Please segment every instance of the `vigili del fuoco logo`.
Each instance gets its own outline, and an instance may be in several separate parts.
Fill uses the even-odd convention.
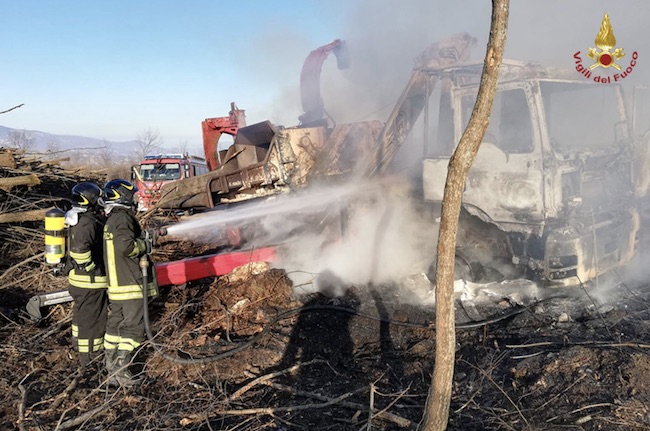
[[[627,67],[618,63],[625,55],[623,47],[616,47],[616,41],[609,18],[608,14],[605,13],[598,33],[595,40],[595,44],[597,48],[588,48],[587,57],[595,62],[587,67],[583,63],[580,51],[576,52],[574,56],[577,71],[587,78],[591,79],[595,82],[607,83],[618,82],[630,75],[636,65],[638,54],[635,50],[631,55],[631,59]],[[613,67],[617,72],[608,75],[598,74],[601,69],[608,69]]]

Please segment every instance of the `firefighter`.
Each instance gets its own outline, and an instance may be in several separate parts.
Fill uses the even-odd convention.
[[[103,348],[108,302],[106,290],[108,286],[103,257],[102,236],[104,221],[101,212],[103,204],[101,188],[92,182],[82,182],[72,187],[72,208],[65,214],[65,222],[69,227],[69,251],[66,263],[70,295],[74,298],[72,321],[72,333],[78,353],[81,367],[86,368],[91,361]]]
[[[143,282],[138,259],[145,254],[147,249],[145,241],[141,238],[142,230],[134,215],[136,210],[135,194],[138,190],[134,185],[124,179],[116,179],[108,182],[104,188],[107,219],[104,229],[104,257],[109,282],[108,293],[110,307],[104,340],[105,358],[105,365],[109,375],[109,384],[131,387],[137,384],[137,380],[129,369],[136,349],[143,343],[145,337],[143,291]],[[148,296],[154,298],[157,294],[157,288],[153,281],[148,282],[149,290]]]

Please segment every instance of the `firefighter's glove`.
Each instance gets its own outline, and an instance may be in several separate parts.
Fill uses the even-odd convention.
[[[151,247],[148,241],[142,238],[137,238],[134,243],[133,251],[129,254],[129,257],[138,257],[151,252]]]

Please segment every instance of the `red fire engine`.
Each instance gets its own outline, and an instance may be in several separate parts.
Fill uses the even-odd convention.
[[[208,166],[205,159],[187,154],[160,154],[158,155],[149,155],[145,156],[138,166],[134,166],[133,179],[139,190],[137,194],[138,204],[138,210],[145,211],[153,207],[160,198],[160,189],[165,184],[197,176],[208,172]]]

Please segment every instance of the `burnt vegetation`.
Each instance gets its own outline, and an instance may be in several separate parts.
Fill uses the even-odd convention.
[[[229,275],[162,289],[161,297],[149,304],[154,340],[146,343],[136,359],[144,380],[136,390],[108,388],[100,358],[89,373],[79,372],[70,337],[71,304],[59,304],[43,310],[41,322],[30,321],[24,310],[30,296],[66,288],[65,278],[54,276],[42,257],[42,221],[40,217],[11,219],[0,224],[0,350],[3,364],[0,374],[0,428],[19,430],[265,430],[384,430],[415,429],[422,416],[434,363],[435,334],[433,309],[402,304],[390,286],[351,286],[345,295],[334,300],[316,293],[295,298],[289,278],[282,270],[259,266],[241,268]],[[483,323],[458,328],[449,430],[629,430],[650,428],[650,343],[650,296],[643,283],[622,283],[619,276],[616,281],[601,279],[600,286],[615,286],[608,297],[595,296],[596,286],[585,286]],[[106,181],[102,173],[66,171],[52,164],[5,154],[0,171],[0,216],[38,214],[66,196],[78,180]],[[174,260],[215,252],[209,246],[166,240],[154,251],[154,261]],[[33,175],[39,183],[15,184],[7,179]]]

